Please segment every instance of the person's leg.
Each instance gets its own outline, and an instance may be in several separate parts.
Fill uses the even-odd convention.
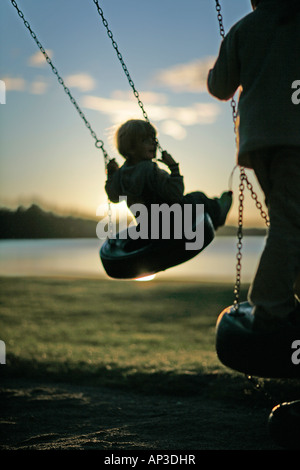
[[[197,192],[188,193],[188,194],[184,196],[184,204],[204,204],[204,208],[206,213],[210,216],[215,229],[225,224],[226,218],[231,207],[232,203],[232,192],[230,191],[225,192],[218,198],[209,198],[202,192],[197,191]]]
[[[248,297],[250,302],[255,306],[254,312],[257,325],[277,319],[285,319],[290,312],[294,309],[296,304],[294,288],[297,276],[300,270],[300,195],[299,191],[300,183],[300,149],[284,148],[272,149],[273,155],[271,156],[270,151],[264,154],[255,153],[252,160],[254,170],[258,180],[265,194],[269,210],[270,226],[264,250],[260,260],[256,275],[250,288]]]

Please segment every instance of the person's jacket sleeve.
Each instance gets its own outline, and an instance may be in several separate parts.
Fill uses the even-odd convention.
[[[213,68],[209,72],[207,82],[208,89],[211,94],[221,100],[228,100],[233,97],[233,96],[240,85],[240,64],[238,54],[238,30],[233,28],[223,40],[220,49],[218,57]]]

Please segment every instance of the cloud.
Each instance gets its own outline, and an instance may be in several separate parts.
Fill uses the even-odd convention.
[[[148,91],[141,91],[143,92],[139,92],[140,99],[144,102],[148,104],[165,104],[167,101],[167,97],[165,94],[161,93],[154,92]],[[131,100],[133,96],[133,92],[131,91],[115,90],[112,94],[112,98],[119,100]]]
[[[158,102],[158,96],[152,95],[152,104],[147,102],[146,111],[152,123],[161,122],[161,130],[164,134],[169,135],[178,140],[185,138],[186,134],[185,127],[200,124],[211,124],[215,122],[220,111],[219,105],[212,103],[195,103],[189,106],[183,107],[169,106],[165,104],[166,96]],[[96,110],[108,116],[114,125],[119,124],[129,119],[144,119],[136,101],[132,99],[103,98],[103,97],[89,95],[84,97],[82,101],[82,106],[86,108]],[[122,94],[115,92],[113,96],[122,96]],[[146,97],[146,93],[140,95]]]
[[[81,91],[84,92],[90,91],[94,89],[95,87],[95,81],[91,75],[83,73],[79,73],[81,74],[76,74],[70,75],[65,78],[65,82],[68,87],[77,88]]]
[[[3,77],[2,79],[5,84],[6,90],[9,91],[24,91],[26,87],[26,83],[24,79],[20,77]]]
[[[46,60],[43,54],[39,51],[37,51],[37,52],[30,57],[29,56],[28,63],[29,65],[35,67],[39,67],[43,66],[47,64]],[[53,51],[51,50],[46,50],[46,52],[51,59],[52,59],[53,55]]]
[[[72,74],[64,78],[65,84],[69,87],[76,88],[83,92],[92,91],[95,87],[95,81],[91,75],[84,73],[80,73],[76,74]],[[43,54],[39,51],[38,51],[30,57],[29,56],[28,63],[29,65],[35,67],[39,67],[43,66],[47,63]],[[45,50],[51,60],[53,57],[53,50]]]
[[[154,78],[155,83],[165,86],[176,92],[203,92],[207,91],[207,77],[209,69],[214,65],[215,58],[209,56],[203,59],[196,60],[188,63],[176,65],[167,69],[160,71]]]
[[[122,100],[106,98],[95,96],[88,95],[83,97],[82,102],[82,106],[89,109],[96,110],[100,112],[109,116],[114,123],[122,122],[124,120],[128,119],[128,115],[131,118],[140,118],[142,114],[137,111],[138,108],[137,103],[129,100]]]
[[[40,79],[38,79],[36,80],[30,84],[30,92],[33,94],[42,94],[46,93],[48,86],[48,84],[44,81]]]
[[[48,88],[49,84],[41,77],[38,76],[30,82],[20,77],[3,77],[2,80],[4,81],[7,91],[25,91],[29,92],[33,94],[45,94]],[[90,75],[86,74],[77,74],[66,77],[65,82],[68,87],[77,88],[83,92],[90,91],[94,88],[95,84],[94,80]]]
[[[33,94],[43,94],[47,92],[48,85],[42,78],[38,77],[33,81],[31,82],[26,81],[23,77],[9,77],[7,76],[2,78],[2,80],[5,84],[6,91],[18,91],[23,92],[21,91],[29,92]]]
[[[185,129],[181,124],[176,121],[172,120],[165,120],[167,121],[163,121],[161,125],[160,130],[163,134],[168,135],[172,137],[177,140],[182,140],[186,137],[187,133]]]

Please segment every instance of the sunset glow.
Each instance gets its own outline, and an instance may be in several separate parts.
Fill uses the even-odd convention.
[[[184,6],[179,0],[144,2],[134,0],[130,2],[102,0],[101,5],[149,118],[156,127],[160,144],[179,162],[184,179],[186,192],[201,190],[213,198],[228,188],[228,180],[235,163],[235,142],[230,104],[218,101],[209,95],[206,88],[207,73],[217,56],[221,44],[214,2],[193,0]],[[97,149],[84,124],[10,2],[0,2],[0,17],[3,42],[0,79],[6,84],[6,104],[0,106],[1,132],[1,164],[0,199],[3,206],[12,207],[34,203],[66,212],[75,212],[95,217],[98,206],[106,203],[104,162],[101,150]],[[82,110],[99,139],[103,139],[107,153],[121,165],[124,161],[115,149],[113,135],[116,126],[133,117],[143,118],[140,108],[108,37],[91,2],[73,1],[71,11],[67,0],[20,1],[20,9],[26,7],[25,16]],[[226,30],[251,10],[250,0],[234,0],[224,3],[222,11]],[[261,224],[249,195],[245,225]],[[237,211],[237,196],[227,222],[235,224]],[[238,191],[238,177],[234,178],[234,190]]]

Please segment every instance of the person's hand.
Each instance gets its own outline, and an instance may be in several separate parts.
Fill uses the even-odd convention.
[[[169,167],[169,166],[176,165],[177,163],[169,153],[163,150],[161,159],[159,159],[159,161],[165,164]]]
[[[115,160],[116,159],[112,159],[112,161],[111,159],[107,165],[107,171],[110,175],[111,174],[118,170],[119,169],[119,165],[118,164]]]

